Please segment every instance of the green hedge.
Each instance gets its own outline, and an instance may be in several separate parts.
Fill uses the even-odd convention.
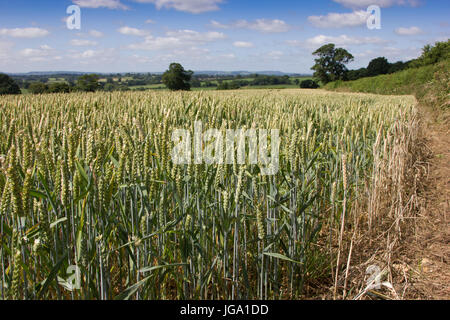
[[[364,78],[353,81],[338,81],[327,84],[324,88],[328,90],[341,91],[346,91],[395,95],[411,94],[416,96],[419,101],[424,102],[433,106],[443,108],[449,108],[450,76],[450,59],[437,64],[404,70],[393,74]]]

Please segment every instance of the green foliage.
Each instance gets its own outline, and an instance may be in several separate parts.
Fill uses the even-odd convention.
[[[411,63],[411,67],[418,67],[425,66],[438,63],[439,62],[450,59],[450,39],[445,42],[436,42],[434,46],[427,45],[423,48],[422,55]]]
[[[79,78],[78,79],[76,85],[76,90],[79,91],[89,92],[93,92],[97,91],[100,87],[98,80],[99,80],[99,76],[95,74],[86,74],[88,75],[84,75]]]
[[[437,64],[424,66],[425,67],[407,69],[396,73],[368,78],[364,78],[354,81],[338,81],[327,84],[324,89],[334,90],[384,94],[394,94],[398,95],[403,94],[411,94],[416,96],[420,101],[436,107],[444,108],[448,108],[449,104],[450,80],[450,59]]]
[[[409,62],[405,62],[399,61],[398,62],[392,63],[390,65],[388,73],[390,74],[393,73],[401,71],[407,69],[409,66]]]
[[[310,79],[306,80],[305,80],[300,83],[300,88],[304,88],[313,89],[319,88],[319,84],[315,81]]]
[[[30,84],[28,89],[29,89],[30,92],[34,94],[42,94],[47,92],[48,88],[48,87],[45,83],[39,82],[34,82]]]
[[[0,74],[0,95],[7,94],[20,94],[21,92],[20,88],[19,87],[14,81],[12,78],[5,74]]]
[[[385,57],[380,57],[372,60],[369,64],[367,68],[367,72],[368,76],[374,76],[388,73],[390,68],[390,65],[388,61]]]
[[[313,54],[319,57],[315,61],[315,65],[311,69],[315,71],[314,73],[314,77],[318,78],[321,82],[325,84],[332,81],[341,80],[345,80],[348,70],[345,65],[352,61],[353,61],[354,57],[346,50],[342,48],[335,48],[335,44],[328,44],[323,46],[316,50]]]
[[[349,70],[347,74],[347,80],[351,80],[349,81],[355,80],[366,77],[368,76],[368,72],[366,68],[359,68],[361,69],[353,70]]]
[[[287,84],[291,84],[291,82],[289,78],[289,76],[264,76],[266,75],[261,76],[257,75],[249,84],[248,82],[245,84],[250,85],[256,86],[267,85],[274,85]]]
[[[236,90],[240,88],[239,82],[237,81],[234,81],[230,82],[222,82],[217,86],[217,90]]]
[[[69,93],[71,89],[69,85],[67,83],[63,82],[53,82],[55,83],[51,83],[48,85],[48,89],[47,92],[52,93]]]
[[[194,77],[191,81],[191,87],[194,88],[200,88],[201,86],[201,81],[199,79],[195,78]]]
[[[191,86],[190,82],[193,72],[191,71],[186,71],[181,64],[177,63],[172,63],[167,71],[163,74],[162,81],[170,90],[175,91],[184,90],[189,91]]]

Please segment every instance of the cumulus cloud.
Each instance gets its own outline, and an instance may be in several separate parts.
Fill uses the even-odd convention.
[[[366,8],[372,5],[376,5],[383,8],[392,7],[392,6],[401,5],[417,6],[420,4],[419,0],[332,0],[346,7],[355,9],[358,8]]]
[[[20,38],[37,38],[46,36],[50,33],[47,30],[39,28],[19,28],[9,29],[3,28],[5,29],[0,29],[0,35],[11,36],[9,37]]]
[[[98,38],[102,37],[105,35],[101,32],[96,30],[90,30],[89,33],[90,36]]]
[[[175,10],[187,12],[195,14],[212,11],[216,11],[220,9],[218,5],[224,2],[224,0],[134,0],[135,2],[142,3],[150,3],[155,4],[156,8],[159,9],[165,8],[168,9],[175,9]]]
[[[376,44],[380,44],[387,43],[387,41],[377,37],[352,37],[347,35],[333,36],[320,35],[307,39],[306,41],[292,40],[287,41],[287,44],[294,46],[305,46],[309,48],[316,48],[328,43],[333,43],[338,46],[359,45]]]
[[[86,8],[99,8],[118,9],[126,10],[129,8],[128,7],[121,3],[120,0],[72,0],[73,3],[81,7]]]
[[[130,27],[126,26],[123,26],[117,30],[118,32],[125,35],[142,36],[147,36],[149,35],[149,31],[135,28]]]
[[[233,46],[240,48],[250,48],[254,46],[252,42],[238,41],[237,41],[233,43]]]
[[[413,26],[408,28],[402,27],[395,29],[395,33],[399,35],[405,36],[409,36],[423,34],[423,31],[418,27]]]
[[[236,57],[236,55],[232,53],[227,53],[229,54],[224,54],[220,55],[221,58],[230,59],[235,59]]]
[[[269,20],[271,19],[256,19],[255,21],[239,20],[227,25],[228,24],[223,24],[213,20],[210,22],[210,26],[217,28],[225,29],[236,28],[248,29],[257,31],[265,33],[280,33],[289,31],[290,27],[285,21],[277,19]]]
[[[97,42],[95,41],[83,39],[74,39],[70,41],[70,44],[74,46],[96,46],[97,44]]]
[[[106,49],[97,49],[99,50],[90,49],[78,52],[71,52],[66,55],[71,59],[77,60],[81,64],[89,64],[101,62],[106,63],[112,63],[117,60],[116,50],[112,48]]]
[[[309,16],[308,20],[313,26],[321,28],[330,28],[353,27],[358,26],[366,24],[369,15],[365,10],[361,10],[348,13],[330,13],[326,15],[316,16]]]
[[[217,41],[226,38],[225,34],[218,32],[199,32],[191,30],[179,30],[175,31],[167,31],[165,37],[159,37],[147,36],[144,42],[132,44],[128,46],[129,49],[136,50],[168,50],[181,48],[194,47],[198,45],[203,45],[207,43]]]
[[[283,52],[278,50],[274,50],[274,51],[269,52],[267,55],[273,59],[276,60],[280,59],[284,54]]]
[[[393,47],[387,46],[389,47],[383,47],[379,50],[367,50],[362,52],[358,52],[354,54],[355,57],[369,61],[375,58],[380,56],[380,51],[383,52],[383,56],[384,56],[390,61],[398,61],[402,60],[402,61],[414,59],[418,57],[421,53],[421,49],[416,47],[403,48],[399,48]]]
[[[7,59],[10,56],[11,50],[14,46],[14,43],[8,42],[4,42],[0,41],[0,57],[3,61],[3,59]]]
[[[36,62],[48,60],[54,52],[54,49],[47,45],[42,45],[38,48],[26,48],[22,50],[19,51],[19,56],[28,59],[29,61],[33,61]]]

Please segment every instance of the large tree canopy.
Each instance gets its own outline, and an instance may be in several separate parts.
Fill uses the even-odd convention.
[[[7,94],[20,94],[21,92],[20,88],[19,87],[12,78],[5,74],[0,74],[0,95]]]
[[[369,64],[367,68],[367,72],[369,76],[375,76],[379,75],[386,74],[389,72],[391,65],[385,57],[380,57],[373,59]]]
[[[99,76],[95,74],[87,74],[82,76],[77,80],[76,89],[80,91],[90,92],[94,92],[98,90],[100,87],[98,82],[99,78]]]
[[[190,90],[190,81],[194,71],[186,71],[181,64],[177,63],[172,63],[167,71],[163,75],[162,80],[165,85],[171,90],[175,91],[180,90]]]
[[[334,44],[326,44],[315,51],[313,54],[314,55],[319,57],[315,61],[315,65],[311,69],[315,71],[313,76],[317,78],[324,84],[333,81],[340,80],[344,80],[346,76],[348,70],[345,65],[350,62],[355,58],[346,50],[342,48],[336,48]]]

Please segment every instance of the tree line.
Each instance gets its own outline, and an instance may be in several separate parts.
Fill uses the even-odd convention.
[[[345,49],[341,48],[336,48],[335,44],[327,44],[314,51],[313,55],[318,56],[315,60],[315,64],[311,69],[315,71],[314,76],[323,84],[334,81],[341,80],[346,81],[355,80],[366,77],[372,77],[385,74],[390,74],[410,68],[416,68],[436,63],[450,58],[450,39],[445,42],[436,42],[434,46],[430,45],[426,45],[422,50],[422,54],[419,58],[404,62],[400,61],[391,64],[385,57],[379,57],[371,60],[367,67],[354,70],[348,70],[346,65],[354,60],[354,56]]]
[[[385,57],[379,57],[372,60],[367,67],[349,71],[346,65],[354,60],[354,56],[344,48],[338,48],[332,43],[324,45],[312,53],[317,57],[313,67],[315,80],[310,79],[302,81],[295,79],[293,83],[303,88],[319,88],[319,82],[324,85],[330,82],[339,80],[348,81],[361,78],[393,73],[410,68],[415,68],[437,63],[450,58],[450,39],[445,42],[437,42],[433,45],[425,45],[419,58],[404,62],[400,61],[391,64]],[[148,83],[162,83],[171,91],[189,90],[193,87],[215,87],[219,90],[234,90],[243,87],[254,86],[293,84],[289,76],[271,76],[254,74],[251,80],[243,80],[240,76],[232,77],[233,80],[229,81],[219,78],[215,82],[207,81],[201,82],[199,77],[193,77],[194,71],[186,70],[180,63],[172,63],[167,71],[161,76],[146,74],[137,76],[130,74],[133,79],[127,79],[127,85],[144,85]],[[28,91],[34,94],[80,92],[94,92],[99,90],[110,91],[122,91],[129,90],[128,86],[123,83],[118,73],[119,81],[115,82],[112,76],[106,77],[106,84],[100,84],[98,74],[86,74],[79,77],[74,82],[72,77],[70,81],[46,83],[38,81],[25,84]],[[6,74],[0,74],[0,95],[7,94],[20,94],[21,90],[16,81]]]

